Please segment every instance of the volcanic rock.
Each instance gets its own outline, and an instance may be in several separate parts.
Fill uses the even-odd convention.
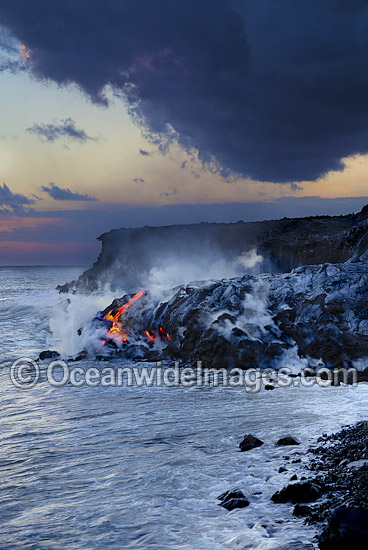
[[[311,508],[307,505],[300,504],[296,504],[293,511],[293,515],[296,517],[304,517],[311,513]]]
[[[326,528],[319,537],[319,548],[322,550],[346,550],[349,548],[356,550],[365,550],[368,546],[368,511],[358,507],[339,507],[332,515]]]
[[[290,436],[288,436],[279,439],[276,444],[280,446],[297,445],[298,445],[301,443],[294,438]]]
[[[282,546],[280,547],[275,548],[275,550],[313,550],[313,548],[314,548],[312,544],[304,544],[301,542],[294,542]]]
[[[221,494],[217,499],[221,501],[219,505],[225,508],[230,511],[237,508],[243,508],[248,506],[249,502],[246,498],[242,491],[236,488],[233,488]]]
[[[45,350],[40,353],[38,359],[42,361],[48,359],[55,359],[59,357],[60,357],[60,355],[57,351],[51,350]]]
[[[218,496],[217,499],[221,501],[221,502],[225,502],[230,499],[237,498],[245,498],[245,496],[241,490],[237,488],[233,488]]]
[[[316,484],[309,481],[294,483],[287,486],[280,491],[276,492],[271,498],[272,501],[276,503],[283,503],[290,502],[294,504],[300,503],[304,503],[313,502],[321,498],[322,494],[320,487]]]
[[[239,444],[239,448],[240,448],[242,452],[248,451],[263,445],[265,443],[253,435],[250,434],[245,436],[241,443]]]
[[[222,507],[228,510],[229,511],[231,511],[237,508],[244,508],[248,506],[249,506],[249,502],[247,499],[243,498],[233,498],[219,504]]]

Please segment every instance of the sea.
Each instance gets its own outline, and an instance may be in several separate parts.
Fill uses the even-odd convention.
[[[290,543],[311,544],[316,548],[314,527],[304,525],[303,520],[293,517],[293,505],[271,503],[272,494],[286,485],[293,474],[305,475],[306,451],[321,435],[368,417],[368,385],[353,387],[290,387],[250,394],[241,387],[128,387],[52,386],[43,378],[33,387],[21,390],[11,382],[11,365],[19,358],[36,359],[41,351],[59,345],[67,350],[69,341],[61,342],[68,322],[58,314],[66,297],[58,294],[54,287],[78,277],[84,268],[56,267],[0,267],[0,400],[0,546],[1,550],[130,549],[173,550],[278,549]],[[218,506],[217,496],[233,487],[241,488],[250,502],[249,507],[229,512]],[[241,453],[238,445],[248,432],[264,440],[264,446]],[[91,315],[95,307],[92,298],[86,297],[77,304],[80,315]],[[296,447],[277,447],[276,439],[291,434],[302,443]],[[111,296],[100,294],[95,306],[109,305]],[[95,364],[92,360],[80,360],[78,366],[85,369]],[[115,359],[107,364],[116,370],[123,362]],[[286,465],[287,471],[279,474],[279,468]],[[125,361],[124,367],[138,364]]]

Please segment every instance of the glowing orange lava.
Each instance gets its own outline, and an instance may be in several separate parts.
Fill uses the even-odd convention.
[[[110,321],[112,324],[107,334],[107,338],[102,341],[103,346],[109,341],[109,337],[113,339],[120,338],[123,344],[127,342],[127,336],[124,332],[122,326],[121,317],[126,310],[137,300],[143,296],[144,290],[137,293],[128,301],[122,306],[118,308],[110,310],[103,318],[106,321]],[[145,335],[151,342],[155,342],[156,338],[158,338],[162,340],[166,338],[169,342],[171,340],[170,336],[160,325],[159,330],[152,331],[145,330]]]
[[[116,309],[110,310],[103,318],[104,320],[113,322],[107,334],[108,336],[117,337],[121,337],[122,342],[124,343],[128,340],[122,329],[121,322],[120,324],[119,319],[124,312],[137,300],[144,294],[144,291],[140,291],[134,295],[131,299],[122,306]]]
[[[145,332],[145,333],[148,338],[152,341],[154,342],[155,340],[155,336],[151,334],[147,329]]]

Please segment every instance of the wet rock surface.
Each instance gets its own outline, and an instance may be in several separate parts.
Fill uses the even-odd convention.
[[[349,506],[344,506],[334,511],[331,516],[325,529],[319,537],[319,548],[322,550],[345,550],[349,548],[356,550],[365,550],[368,545],[368,511],[362,508]]]
[[[313,548],[314,548],[312,544],[305,544],[301,542],[296,542],[288,544],[276,548],[275,550],[313,550]]]
[[[233,510],[237,508],[243,508],[248,507],[250,503],[246,498],[242,491],[236,488],[233,488],[223,493],[218,497],[217,497],[220,501],[219,506],[223,507],[229,511]]]
[[[317,445],[308,450],[312,457],[307,466],[311,478],[310,483],[319,485],[323,497],[320,501],[308,506],[295,506],[294,511],[294,516],[305,517],[306,522],[322,526],[317,540],[321,550],[337,550],[350,548],[359,549],[368,548],[368,462],[368,423],[364,421],[354,426],[349,426],[334,434],[320,437]],[[353,468],[348,466],[352,464],[357,466]]]
[[[298,445],[301,443],[295,439],[295,438],[291,436],[287,436],[282,438],[281,438],[278,440],[276,444],[280,446],[287,446]]]
[[[40,353],[38,359],[42,361],[48,359],[56,359],[60,357],[60,355],[57,351],[53,350],[45,350]]]
[[[243,452],[249,451],[255,448],[262,446],[265,443],[256,437],[250,434],[247,434],[239,445],[240,450]]]
[[[319,499],[322,495],[321,489],[319,485],[310,481],[305,481],[303,482],[293,483],[285,487],[279,491],[274,494],[271,498],[272,501],[276,503],[284,503],[289,502],[294,504],[301,503],[306,503],[313,502]]]

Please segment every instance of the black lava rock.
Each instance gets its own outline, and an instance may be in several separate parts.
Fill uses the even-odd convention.
[[[55,359],[59,357],[60,357],[60,355],[57,351],[51,350],[45,350],[40,353],[38,359],[42,361],[42,360],[49,359]]]
[[[311,544],[304,544],[301,542],[294,542],[282,546],[277,548],[276,550],[313,550],[314,546]]]
[[[239,444],[239,448],[240,448],[242,452],[248,451],[252,449],[263,445],[265,443],[262,441],[250,434],[249,434],[244,437],[243,441]]]
[[[233,488],[221,494],[217,499],[221,501],[219,505],[230,511],[237,508],[243,508],[249,506],[249,502],[246,498],[242,491],[237,488]]]
[[[314,546],[311,544],[304,544],[301,542],[294,542],[278,547],[274,550],[313,550]]]
[[[290,436],[288,436],[278,440],[276,444],[282,446],[294,445],[298,445],[301,443],[294,438]]]
[[[229,511],[231,511],[237,508],[244,508],[248,506],[249,506],[249,501],[245,498],[233,498],[219,504],[221,506]]]
[[[301,503],[306,503],[315,501],[319,499],[322,495],[320,487],[316,484],[309,481],[304,481],[306,482],[302,482],[291,484],[285,487],[280,491],[276,492],[271,498],[272,501],[276,503],[283,503],[290,502],[294,504]]]
[[[297,517],[304,517],[309,515],[311,511],[311,508],[307,505],[300,504],[296,504],[293,511],[293,515]]]
[[[319,538],[319,548],[322,550],[345,550],[349,548],[356,550],[362,550],[368,548],[368,511],[361,508],[353,507],[340,507],[332,514],[327,527],[322,533]]]
[[[233,488],[218,496],[217,499],[221,501],[221,502],[225,502],[229,500],[234,498],[238,499],[245,498],[245,496],[242,491],[237,488]]]

